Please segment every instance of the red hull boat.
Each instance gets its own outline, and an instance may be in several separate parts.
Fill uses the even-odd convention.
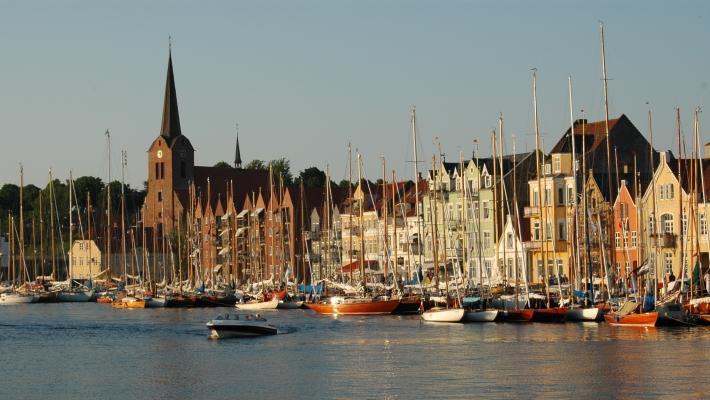
[[[568,309],[564,307],[556,308],[535,309],[532,319],[533,322],[553,322],[551,323],[565,322],[568,310]]]
[[[381,301],[369,299],[352,299],[332,298],[323,302],[317,303],[308,303],[304,305],[309,308],[320,314],[331,315],[386,315],[390,314],[396,309],[400,302],[399,300],[383,300]]]
[[[507,310],[503,313],[502,320],[506,322],[529,322],[532,320],[536,310],[530,309],[518,309],[516,310]]]
[[[658,319],[658,312],[649,312],[645,313],[632,313],[624,315],[616,313],[609,313],[604,316],[606,322],[612,326],[639,327],[655,327]]]

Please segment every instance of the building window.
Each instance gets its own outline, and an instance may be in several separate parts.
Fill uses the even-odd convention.
[[[664,255],[664,261],[665,273],[667,274],[672,273],[673,258],[673,254],[670,252],[665,252]]]
[[[700,234],[703,235],[707,235],[708,232],[707,227],[707,219],[705,214],[701,213],[699,217],[699,226]]]
[[[668,234],[672,234],[673,232],[673,216],[670,214],[663,214],[661,217],[661,228],[664,233]]]
[[[574,188],[572,187],[568,187],[567,190],[567,200],[568,204],[573,204],[574,202],[575,195],[574,192]]]
[[[557,194],[558,198],[557,199],[557,204],[560,205],[564,205],[565,203],[564,194],[564,188],[562,187],[558,187]]]
[[[162,202],[162,191],[158,191],[157,194],[157,200],[158,202]]]
[[[623,244],[624,248],[628,248],[629,246],[629,241],[628,243],[629,236],[628,232],[626,229],[623,233]]]
[[[537,260],[537,274],[540,279],[544,279],[544,275],[543,262],[542,260]]]
[[[484,179],[485,186],[486,188],[491,187],[492,183],[492,179],[490,175],[486,175]]]
[[[628,216],[628,205],[625,203],[621,203],[620,206],[620,216],[623,220],[624,219]]]
[[[635,248],[636,247],[637,247],[638,240],[637,235],[637,230],[636,232],[635,230],[631,232],[631,246]]]
[[[533,225],[533,239],[537,241],[540,240],[540,222],[534,222]]]
[[[485,219],[489,219],[490,217],[490,202],[488,201],[484,201],[483,204],[483,218]]]
[[[491,241],[491,232],[489,231],[484,231],[483,234],[483,247],[486,248],[490,248],[492,244]]]
[[[538,207],[539,205],[539,195],[538,190],[534,189],[533,192],[532,197],[533,203],[533,207]]]
[[[565,219],[562,219],[558,220],[558,238],[561,240],[566,240],[566,224],[564,220]]]
[[[492,269],[492,264],[490,260],[486,260],[485,263],[485,267],[487,276],[490,280]]]
[[[513,247],[514,242],[513,239],[513,234],[511,233],[507,233],[506,246],[508,249],[512,249]]]
[[[651,234],[655,234],[655,216],[653,213],[649,216],[648,221],[649,231]]]
[[[545,188],[544,200],[544,204],[547,206],[550,206],[552,201],[551,196],[552,198],[551,189],[549,188]]]
[[[155,162],[155,179],[160,179],[160,163]]]
[[[559,156],[555,156],[557,157],[553,157],[554,171],[556,173],[560,173],[561,171],[561,161]]]
[[[683,236],[687,236],[688,232],[688,219],[687,214],[683,214],[682,217],[682,234]]]
[[[620,232],[615,232],[615,246],[618,250],[621,246]]]
[[[546,240],[551,240],[552,238],[552,226],[551,222],[546,222],[546,226],[545,233]]]

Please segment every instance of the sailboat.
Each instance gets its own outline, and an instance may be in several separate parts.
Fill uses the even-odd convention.
[[[384,296],[369,297],[362,294],[350,297],[338,296],[327,297],[312,303],[306,303],[306,307],[320,314],[331,315],[381,315],[390,314],[396,309],[399,304],[399,299],[394,299]],[[365,273],[365,256],[364,229],[361,229],[359,262],[360,277],[363,282],[363,287],[366,288]],[[364,189],[362,189],[363,197],[358,205],[359,221],[359,226],[364,228],[363,217],[365,202]],[[362,162],[360,154],[358,154],[358,182],[362,183]],[[350,213],[353,213],[353,198],[351,197]]]
[[[15,237],[19,238],[19,255],[22,265],[22,270],[19,271],[20,275],[19,282],[24,282],[24,278],[26,271],[26,266],[24,254],[23,208],[23,172],[22,165],[20,165],[20,185],[19,189],[20,197],[19,199],[20,203],[19,207],[20,209],[19,234],[16,233],[16,228],[14,222],[14,218],[11,214],[8,219],[8,248],[9,252],[8,257],[8,269],[12,284],[11,291],[0,294],[0,305],[21,304],[25,304],[34,302],[38,300],[38,296],[27,291],[22,291],[14,285],[17,280],[15,276],[15,267],[13,250]]]

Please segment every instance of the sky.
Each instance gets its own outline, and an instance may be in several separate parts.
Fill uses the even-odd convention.
[[[106,129],[111,132],[112,178],[121,177],[120,150],[127,150],[126,182],[140,188],[147,177],[147,150],[160,128],[168,50],[168,36],[172,36],[172,51],[182,130],[196,149],[196,165],[209,165],[234,159],[235,122],[238,126],[243,160],[289,158],[294,173],[312,166],[330,170],[333,180],[346,178],[348,141],[362,155],[365,176],[373,180],[381,177],[381,157],[400,179],[413,177],[410,107],[415,104],[417,112],[420,169],[428,168],[439,143],[448,161],[471,156],[476,139],[482,154],[490,153],[490,134],[502,112],[507,152],[533,150],[532,68],[537,68],[540,128],[545,148],[549,150],[570,125],[567,80],[572,76],[574,118],[604,119],[599,23],[605,26],[610,116],[627,115],[641,132],[648,135],[648,110],[653,110],[654,147],[675,150],[675,107],[681,110],[683,132],[690,143],[693,109],[705,106],[710,97],[710,1],[366,1],[10,1],[0,0],[0,183],[19,183],[19,164],[23,164],[25,182],[44,187],[50,167],[57,178],[66,179],[69,174],[108,176]],[[705,131],[701,112],[700,125],[704,141],[710,140]]]

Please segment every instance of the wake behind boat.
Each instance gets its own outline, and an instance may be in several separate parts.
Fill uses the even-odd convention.
[[[224,316],[220,315],[211,321],[207,322],[206,326],[210,329],[210,339],[217,339],[243,337],[251,337],[271,335],[276,335],[279,331],[275,326],[268,324],[266,319],[257,314],[235,314],[230,316],[230,314],[225,314]]]

